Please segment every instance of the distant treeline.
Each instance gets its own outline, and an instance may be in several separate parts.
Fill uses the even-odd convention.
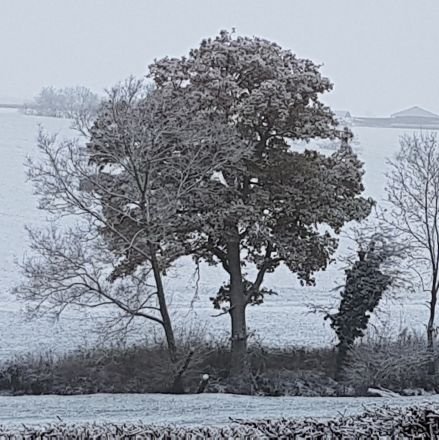
[[[88,113],[94,113],[100,105],[101,99],[98,95],[87,88],[80,86],[74,87],[56,88],[51,86],[49,87],[44,87],[36,97],[32,101],[28,102],[22,107],[22,111],[26,114],[65,118],[74,118],[78,115],[86,111]]]
[[[21,104],[10,104],[0,103],[0,108],[7,109],[22,109],[23,107],[23,105]]]

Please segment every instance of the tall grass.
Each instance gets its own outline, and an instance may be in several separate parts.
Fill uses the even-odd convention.
[[[21,356],[0,365],[0,391],[16,394],[80,394],[104,392],[121,393],[165,393],[169,392],[196,393],[203,376],[209,375],[209,381],[205,390],[211,392],[269,395],[296,395],[315,396],[366,395],[369,387],[382,387],[397,391],[416,388],[434,391],[439,387],[439,375],[431,373],[429,367],[432,361],[438,364],[438,356],[428,351],[424,336],[407,331],[401,332],[396,338],[384,337],[377,333],[371,333],[352,349],[341,382],[334,381],[336,358],[336,348],[274,348],[264,346],[254,340],[250,346],[248,356],[251,373],[244,377],[234,378],[229,376],[229,343],[226,339],[219,341],[205,340],[202,331],[191,330],[178,332],[178,363],[171,363],[164,341],[157,339],[141,345],[117,345],[101,348],[79,349],[60,356],[50,353]]]

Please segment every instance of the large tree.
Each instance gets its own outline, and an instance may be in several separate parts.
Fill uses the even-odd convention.
[[[306,284],[314,284],[313,272],[326,268],[337,247],[336,235],[347,221],[364,219],[370,213],[371,201],[362,198],[362,165],[346,142],[329,157],[309,149],[302,152],[292,149],[291,141],[341,137],[332,113],[319,99],[319,95],[332,89],[331,83],[320,74],[318,66],[308,60],[298,58],[290,52],[269,41],[257,38],[234,37],[225,31],[215,38],[202,41],[200,47],[190,51],[189,56],[178,59],[164,58],[151,65],[149,74],[161,96],[172,103],[165,117],[183,125],[190,121],[205,129],[200,140],[204,152],[234,157],[216,163],[214,176],[204,173],[198,184],[202,191],[192,192],[189,197],[182,197],[174,217],[179,226],[175,232],[186,253],[205,260],[211,264],[221,264],[228,275],[230,282],[220,288],[214,300],[215,307],[221,307],[231,316],[232,370],[235,375],[241,373],[246,365],[247,338],[246,307],[250,304],[261,304],[267,291],[263,286],[264,276],[283,263]],[[111,124],[102,124],[99,129],[100,139],[119,150],[117,143],[111,141]],[[250,280],[242,268],[249,264],[256,266],[256,277]],[[217,136],[224,131],[228,133],[233,143],[218,142]],[[143,258],[134,259],[127,255],[128,262],[142,264]],[[90,141],[90,149],[95,143],[96,134]],[[170,181],[166,191],[174,191]],[[187,153],[181,150],[181,158]]]
[[[175,103],[141,81],[131,78],[111,90],[92,129],[92,137],[87,147],[74,140],[60,140],[41,131],[38,141],[39,156],[28,160],[28,175],[39,198],[39,207],[50,214],[51,224],[45,229],[28,229],[32,253],[23,261],[22,268],[25,279],[15,292],[41,309],[49,307],[59,313],[69,306],[90,307],[112,306],[118,313],[115,319],[129,323],[135,318],[143,318],[158,323],[163,327],[172,362],[177,360],[177,349],[163,281],[163,276],[176,259],[188,253],[183,238],[187,239],[194,230],[189,225],[195,211],[186,213],[183,220],[180,207],[187,204],[187,200],[201,197],[206,188],[201,183],[210,179],[216,168],[226,162],[234,160],[236,149],[233,131],[212,122],[209,126],[200,125],[198,118],[180,119],[173,117],[172,107]],[[211,135],[215,140],[207,151],[204,147],[204,140]]]

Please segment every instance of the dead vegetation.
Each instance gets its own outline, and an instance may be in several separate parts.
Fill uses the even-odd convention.
[[[336,380],[336,348],[323,348],[265,347],[255,343],[249,347],[250,374],[236,378],[229,375],[230,363],[230,350],[226,341],[206,342],[199,336],[179,341],[178,361],[172,363],[165,343],[156,342],[148,345],[118,346],[75,351],[58,357],[51,354],[21,356],[0,365],[0,392],[12,394],[57,394],[62,395],[104,393],[191,393],[204,392],[275,396],[366,396],[369,388],[382,388],[406,395],[422,394],[439,390],[439,376],[430,374],[429,366],[432,358],[424,338],[413,334],[403,333],[396,339],[371,337],[356,345],[350,353],[342,378]]]

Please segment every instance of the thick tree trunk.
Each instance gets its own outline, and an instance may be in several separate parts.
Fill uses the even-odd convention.
[[[232,329],[231,352],[231,375],[235,376],[247,373],[248,369],[247,350],[247,333],[246,326],[245,305],[241,304],[241,300],[231,301],[235,306],[231,312]]]
[[[174,364],[177,360],[177,351],[173,329],[171,320],[169,314],[163,285],[161,272],[158,263],[155,252],[151,252],[151,263],[153,271],[156,286],[159,305],[161,315],[170,358]]]
[[[230,295],[231,337],[231,369],[230,373],[233,377],[248,373],[247,348],[246,300],[241,269],[240,248],[240,241],[237,226],[232,226],[229,232],[227,247],[228,260],[230,273]]]

